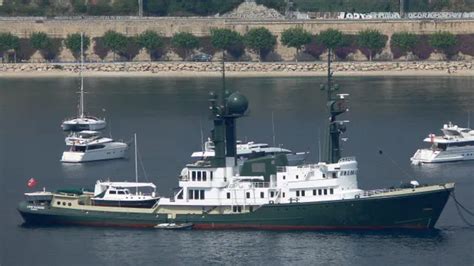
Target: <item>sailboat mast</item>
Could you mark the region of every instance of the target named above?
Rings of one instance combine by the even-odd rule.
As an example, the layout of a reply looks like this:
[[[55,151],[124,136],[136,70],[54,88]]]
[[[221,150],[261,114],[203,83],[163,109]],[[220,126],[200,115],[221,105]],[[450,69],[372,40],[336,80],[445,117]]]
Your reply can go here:
[[[80,117],[83,118],[84,116],[84,96],[83,77],[83,63],[84,59],[83,42],[83,32],[81,32],[81,55],[80,74],[81,83],[80,92]]]
[[[134,142],[135,154],[134,158],[135,156],[135,182],[138,183],[138,160],[137,153],[138,155],[137,148],[137,137],[135,132],[134,137]],[[138,194],[138,187],[136,187],[136,194]]]

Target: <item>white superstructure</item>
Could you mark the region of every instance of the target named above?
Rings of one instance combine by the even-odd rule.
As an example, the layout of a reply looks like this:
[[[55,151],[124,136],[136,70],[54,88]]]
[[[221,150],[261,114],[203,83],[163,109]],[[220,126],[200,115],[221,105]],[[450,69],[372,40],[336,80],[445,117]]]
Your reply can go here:
[[[411,159],[413,164],[432,163],[451,162],[455,161],[472,160],[474,159],[474,130],[468,128],[464,128],[454,125],[451,123],[445,124],[441,130],[444,135],[442,136],[437,136],[431,133],[426,139],[425,137],[424,142],[430,143],[430,148],[418,149]]]
[[[65,139],[67,150],[63,152],[61,162],[71,163],[75,163],[122,158],[125,157],[128,146],[126,143],[114,141],[113,139],[101,136],[100,132],[86,130],[88,131],[74,132],[72,133]]]

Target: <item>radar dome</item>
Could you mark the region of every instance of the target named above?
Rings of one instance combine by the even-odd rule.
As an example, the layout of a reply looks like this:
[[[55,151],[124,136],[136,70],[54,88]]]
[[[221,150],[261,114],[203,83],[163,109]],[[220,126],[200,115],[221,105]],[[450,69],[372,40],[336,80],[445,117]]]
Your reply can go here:
[[[233,92],[227,99],[227,106],[229,114],[236,114],[243,115],[247,109],[248,107],[248,101],[246,97],[238,92]]]

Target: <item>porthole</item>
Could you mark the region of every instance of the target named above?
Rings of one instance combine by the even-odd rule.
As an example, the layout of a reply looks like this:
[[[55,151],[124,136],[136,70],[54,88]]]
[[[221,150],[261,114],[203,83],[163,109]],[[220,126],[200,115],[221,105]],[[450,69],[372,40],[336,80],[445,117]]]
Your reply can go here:
[[[60,205],[62,203],[59,201],[57,201],[57,205]]]
[[[66,202],[62,202],[62,205],[65,206],[66,206]]]
[[[73,205],[70,203],[68,203],[68,206],[71,207]]]

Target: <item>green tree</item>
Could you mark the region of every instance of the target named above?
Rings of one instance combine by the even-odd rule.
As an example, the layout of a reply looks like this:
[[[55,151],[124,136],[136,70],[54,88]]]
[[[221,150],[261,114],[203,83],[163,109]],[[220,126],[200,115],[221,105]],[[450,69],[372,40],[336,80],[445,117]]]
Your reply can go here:
[[[149,54],[151,59],[159,58],[157,56],[157,50],[161,49],[164,45],[164,41],[162,36],[161,36],[157,33],[151,30],[147,30],[139,35],[137,41],[140,47],[141,48],[145,48]]]
[[[429,41],[430,45],[435,49],[438,51],[442,51],[446,56],[448,59],[453,52],[452,49],[456,44],[457,43],[456,36],[449,32],[444,31],[444,32],[440,31],[435,33],[434,33],[430,36]]]
[[[267,29],[263,27],[257,27],[259,28],[254,28],[250,30],[245,34],[244,38],[244,42],[246,46],[254,51],[259,55],[260,61],[264,55],[265,56],[268,52],[272,50],[276,44],[276,37]]]
[[[14,51],[16,55],[16,51],[19,49],[20,45],[20,41],[18,37],[13,35],[10,33],[0,33],[0,55],[3,59],[4,55],[4,53],[10,50],[14,50]]]
[[[297,61],[300,50],[303,46],[310,43],[312,38],[311,34],[307,31],[300,27],[296,27],[294,28],[290,28],[283,31],[281,37],[281,43],[286,46],[291,47],[296,49],[296,53],[295,60]]]
[[[238,32],[227,29],[220,29],[214,28],[216,29],[211,29],[211,43],[213,47],[217,49],[222,50],[223,54],[227,51],[233,55],[242,54],[240,53],[235,53],[238,49],[243,47],[243,38]]]
[[[113,53],[113,60],[115,60],[115,55],[119,53],[124,52],[127,48],[127,43],[128,41],[126,36],[120,33],[114,31],[108,30],[102,37],[103,43],[106,48],[110,49]]]
[[[187,59],[189,54],[195,49],[199,47],[199,39],[191,33],[185,32],[181,32],[173,35],[171,42],[172,45],[175,49],[180,50],[184,52],[184,55],[182,55],[183,61]],[[178,53],[180,53],[179,50]]]
[[[81,34],[79,33],[74,33],[72,34],[68,34],[65,40],[65,46],[71,51],[73,55],[76,59],[80,59],[81,45]],[[83,50],[86,51],[90,45],[90,38],[84,34],[83,39]]]
[[[128,0],[114,0],[112,4],[112,10],[114,14],[115,15],[137,15],[138,13],[138,1]]]
[[[42,32],[34,32],[36,33],[32,33],[30,37],[30,41],[33,48],[37,50],[45,50],[51,47],[52,43],[51,39],[48,37],[46,33]]]
[[[399,49],[407,56],[405,60],[408,60],[408,52],[412,52],[418,42],[418,38],[415,34],[407,32],[397,32],[399,33],[394,33],[391,38],[391,46]]]
[[[373,54],[385,47],[386,41],[386,36],[377,30],[373,29],[365,29],[367,30],[360,31],[358,34],[357,38],[357,42],[360,47],[365,48],[369,50],[369,60],[372,61]]]
[[[335,49],[340,47],[344,45],[345,39],[343,34],[341,31],[334,29],[327,29],[327,30],[320,32],[318,36],[317,35],[317,40],[322,44],[328,49],[328,57],[331,57],[332,53]]]

